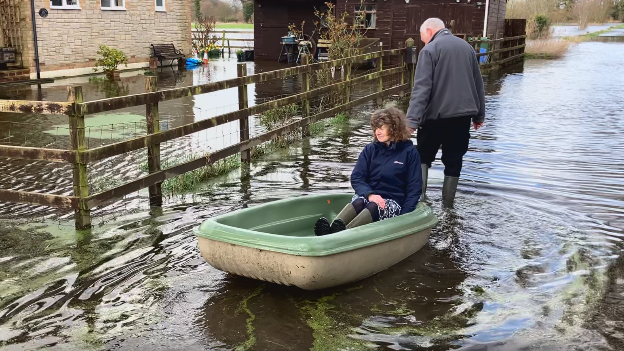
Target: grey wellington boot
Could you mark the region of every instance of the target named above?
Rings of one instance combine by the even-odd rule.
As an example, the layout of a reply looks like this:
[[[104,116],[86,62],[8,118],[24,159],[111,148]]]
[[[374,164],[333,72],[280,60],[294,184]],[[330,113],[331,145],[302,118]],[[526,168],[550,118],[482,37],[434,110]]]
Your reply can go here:
[[[429,166],[426,164],[421,164],[422,178],[422,191],[420,201],[421,201],[425,200],[426,196],[427,185],[428,179],[428,172]]]
[[[353,205],[349,202],[343,209],[336,217],[333,221],[331,225],[331,233],[336,233],[346,229],[346,224],[350,223],[357,215],[356,211]]]
[[[372,223],[373,221],[372,216],[369,210],[368,209],[364,209],[347,225],[347,229],[349,229],[360,226]]]
[[[455,197],[458,184],[459,177],[445,176],[443,185],[442,194],[442,200],[443,206],[448,207],[453,207]]]

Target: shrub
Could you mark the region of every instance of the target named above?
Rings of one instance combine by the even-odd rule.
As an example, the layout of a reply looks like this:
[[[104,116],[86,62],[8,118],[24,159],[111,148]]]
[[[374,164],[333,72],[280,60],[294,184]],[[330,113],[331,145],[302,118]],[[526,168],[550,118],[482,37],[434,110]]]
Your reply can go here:
[[[101,70],[106,73],[114,72],[120,64],[125,64],[127,68],[128,61],[126,55],[122,51],[109,47],[105,45],[100,45],[97,54],[101,56],[96,61],[94,69],[95,73]]]

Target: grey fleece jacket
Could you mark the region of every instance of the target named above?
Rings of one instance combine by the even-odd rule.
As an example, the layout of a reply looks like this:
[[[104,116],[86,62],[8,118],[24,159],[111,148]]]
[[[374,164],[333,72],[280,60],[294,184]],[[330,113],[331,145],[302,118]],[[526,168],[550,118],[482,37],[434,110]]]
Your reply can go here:
[[[473,117],[473,122],[483,122],[485,118],[485,95],[483,81],[474,49],[465,41],[455,36],[447,29],[442,29],[436,33],[430,42],[423,48],[419,54],[415,75],[414,85],[407,114],[408,126],[415,129],[420,125],[437,119],[467,116]]]

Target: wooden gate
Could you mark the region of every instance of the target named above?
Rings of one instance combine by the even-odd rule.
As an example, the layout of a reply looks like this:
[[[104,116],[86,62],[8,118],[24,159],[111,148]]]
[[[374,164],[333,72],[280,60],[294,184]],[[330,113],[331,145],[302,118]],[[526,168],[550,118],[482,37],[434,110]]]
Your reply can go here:
[[[20,7],[21,0],[0,0],[0,47],[7,47],[14,48],[21,55],[23,52],[24,47],[20,23],[22,19],[22,15]]]

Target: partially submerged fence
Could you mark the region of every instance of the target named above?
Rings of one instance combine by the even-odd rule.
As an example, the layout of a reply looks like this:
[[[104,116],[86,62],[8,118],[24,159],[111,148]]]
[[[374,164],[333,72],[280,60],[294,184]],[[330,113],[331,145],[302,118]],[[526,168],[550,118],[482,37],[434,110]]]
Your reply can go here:
[[[69,86],[67,102],[55,102],[0,100],[0,112],[63,115],[68,116],[71,150],[0,145],[0,157],[35,161],[40,160],[72,164],[73,180],[73,196],[0,189],[0,201],[46,206],[75,211],[75,221],[77,229],[91,226],[91,210],[145,188],[149,188],[150,205],[162,206],[161,184],[165,180],[214,163],[239,153],[242,161],[249,161],[251,149],[266,142],[298,130],[306,133],[310,124],[334,116],[338,113],[369,101],[377,101],[380,105],[382,97],[409,91],[410,84],[409,71],[404,64],[404,50],[386,50],[323,63],[307,64],[309,57],[305,57],[301,66],[246,76],[246,64],[238,64],[238,77],[208,84],[157,91],[156,77],[146,76],[146,93],[84,102],[81,86]],[[238,87],[239,110],[163,131],[160,130],[159,103],[180,98]],[[146,110],[147,135],[94,148],[88,148],[85,136],[85,115],[144,105]],[[240,121],[240,142],[211,153],[165,169],[161,167],[160,144],[234,121]],[[88,167],[96,162],[139,149],[147,149],[149,174],[116,187],[94,194],[89,194]],[[294,76],[299,74],[302,78],[302,91],[297,94],[249,107],[247,85]],[[249,118],[260,113],[289,105],[295,103],[303,103],[302,118],[286,125],[254,137],[249,135]],[[341,81],[311,89],[310,82],[312,72],[344,66],[344,77]],[[337,91],[344,91],[342,104],[311,115],[310,102],[313,98]],[[376,71],[358,76],[352,75],[350,65],[376,59],[378,63]],[[377,82],[376,92],[355,99],[350,92],[353,87],[370,81]],[[383,59],[398,55],[399,66],[384,69]],[[384,88],[384,77],[397,76],[397,84]]]

